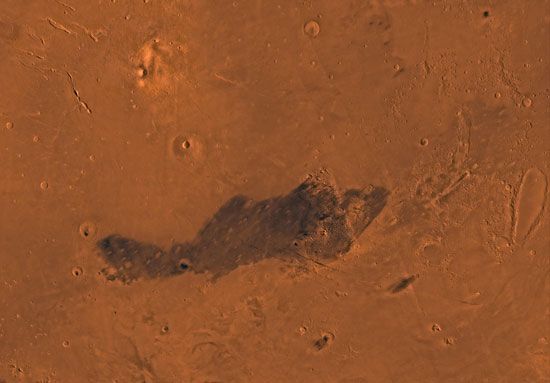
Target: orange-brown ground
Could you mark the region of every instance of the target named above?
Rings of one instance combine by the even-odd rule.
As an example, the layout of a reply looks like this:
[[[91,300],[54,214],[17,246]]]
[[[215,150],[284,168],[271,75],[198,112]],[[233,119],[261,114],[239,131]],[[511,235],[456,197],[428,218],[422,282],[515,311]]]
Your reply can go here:
[[[378,383],[385,382],[550,382],[549,283],[550,227],[548,196],[550,117],[550,5],[548,1],[307,0],[303,1],[91,0],[0,0],[0,382],[260,382]],[[331,179],[325,183],[306,184],[320,174]],[[357,190],[352,205],[344,192]]]

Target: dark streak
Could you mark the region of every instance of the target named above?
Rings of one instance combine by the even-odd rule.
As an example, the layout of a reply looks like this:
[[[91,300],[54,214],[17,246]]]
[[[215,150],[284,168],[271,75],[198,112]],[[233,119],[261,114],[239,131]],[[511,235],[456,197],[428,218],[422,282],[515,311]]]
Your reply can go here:
[[[407,287],[415,281],[418,277],[417,275],[413,275],[411,276],[403,279],[390,287],[390,291],[395,294],[400,292],[407,288]]]
[[[222,276],[242,265],[252,264],[271,257],[282,259],[308,259],[320,264],[325,260],[329,260],[348,252],[353,242],[382,210],[389,193],[382,187],[371,187],[367,190],[351,189],[340,195],[333,183],[324,176],[310,178],[288,194],[256,202],[245,196],[236,196],[229,200],[202,228],[193,241],[175,244],[170,250],[164,250],[154,245],[143,243],[114,234],[100,240],[97,244],[101,257],[110,265],[101,272],[110,280],[119,280],[126,283],[143,278],[169,277],[187,272],[209,273],[215,278]]]
[[[315,341],[314,345],[316,349],[320,351],[328,346],[332,343],[334,339],[334,335],[331,333],[327,333],[322,335],[322,337]]]

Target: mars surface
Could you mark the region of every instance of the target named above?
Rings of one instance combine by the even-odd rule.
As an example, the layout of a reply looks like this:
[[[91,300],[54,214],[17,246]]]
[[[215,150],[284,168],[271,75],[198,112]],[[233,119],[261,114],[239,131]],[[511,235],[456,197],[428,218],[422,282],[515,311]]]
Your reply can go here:
[[[550,382],[550,216],[549,209],[550,139],[550,1],[292,0],[0,0],[0,382],[59,383],[302,383],[448,383]]]

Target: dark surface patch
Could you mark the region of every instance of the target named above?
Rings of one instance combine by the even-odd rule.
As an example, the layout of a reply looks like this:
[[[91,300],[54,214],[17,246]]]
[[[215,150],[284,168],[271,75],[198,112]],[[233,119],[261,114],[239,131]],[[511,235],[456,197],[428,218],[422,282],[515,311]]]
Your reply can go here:
[[[330,260],[348,251],[356,237],[360,235],[385,206],[388,192],[382,187],[370,187],[364,190],[351,189],[340,195],[333,182],[323,177],[311,177],[288,194],[256,202],[244,196],[233,197],[206,223],[192,242],[175,244],[170,250],[166,251],[152,244],[146,244],[114,234],[100,240],[97,244],[102,258],[110,265],[101,272],[110,280],[120,280],[126,283],[142,278],[168,277],[186,272],[209,273],[216,278],[226,274],[240,266],[255,263],[269,257],[288,259],[308,257],[316,261]]]
[[[110,280],[119,280],[127,284],[140,278],[153,278],[179,274],[178,265],[174,263],[170,256],[160,248],[154,245],[141,243],[137,241],[116,235],[111,235],[98,242],[98,246],[101,251],[102,256],[110,266],[101,271]]]
[[[418,275],[413,275],[411,276],[403,279],[390,287],[390,291],[395,294],[400,292],[404,290],[418,278]]]
[[[335,338],[334,334],[330,333],[324,333],[319,339],[314,342],[314,346],[316,349],[320,351],[326,348],[331,345]]]

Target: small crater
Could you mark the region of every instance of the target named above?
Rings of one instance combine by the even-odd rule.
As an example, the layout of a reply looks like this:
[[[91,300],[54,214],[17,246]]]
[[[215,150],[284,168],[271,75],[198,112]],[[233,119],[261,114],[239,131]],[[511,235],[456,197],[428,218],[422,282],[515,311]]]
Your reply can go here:
[[[138,77],[143,79],[144,78],[148,75],[148,71],[147,70],[143,64],[140,64],[137,69],[136,72],[136,73],[138,76]]]
[[[455,344],[456,343],[456,339],[453,337],[448,337],[444,339],[445,344],[451,346]]]
[[[426,138],[422,138],[420,141],[420,145],[425,147],[426,146],[429,144],[429,140]]]
[[[161,329],[161,333],[164,334],[168,333],[169,331],[170,330],[168,325],[164,325]]]
[[[79,234],[84,238],[90,238],[94,237],[97,231],[96,225],[91,222],[85,222],[80,225],[79,230]]]
[[[483,13],[483,17],[486,18],[488,18],[490,16],[490,12],[487,10],[486,9]]]
[[[309,20],[304,26],[304,33],[309,36],[313,38],[315,38],[319,35],[320,31],[320,26],[317,21],[313,20]]]
[[[176,51],[180,51],[185,47],[174,49],[171,42],[163,42],[157,38],[146,41],[133,58],[133,68],[135,75],[137,86],[151,95],[160,95],[170,90],[175,81],[181,78],[181,71],[179,71],[181,63],[181,55]]]
[[[189,150],[191,147],[191,142],[189,138],[180,135],[174,138],[172,146],[173,148],[174,155],[178,156],[179,157],[188,155],[190,151]]]
[[[169,143],[170,147],[169,148],[173,157],[177,159],[184,159],[194,165],[196,165],[203,162],[205,154],[203,142],[202,142],[201,138],[194,134],[182,134],[174,137]]]
[[[322,334],[321,338],[315,341],[314,345],[316,349],[320,351],[330,346],[333,342],[335,338],[334,334],[328,332]]]
[[[40,184],[40,188],[44,191],[48,189],[49,187],[49,186],[48,182],[44,180]]]
[[[187,262],[182,260],[182,261],[179,262],[178,267],[180,271],[184,271],[188,270],[190,266],[189,265]]]
[[[431,329],[433,333],[434,332],[441,332],[442,330],[442,329],[439,324],[435,323],[436,324],[433,324]]]
[[[70,342],[67,340],[66,340],[62,342],[62,346],[65,348],[68,348],[70,346]]]
[[[77,266],[78,267],[74,267],[71,272],[73,276],[78,277],[82,275],[83,274],[83,270],[82,268]]]
[[[7,130],[9,130],[13,129],[14,125],[13,122],[6,122],[5,126]]]

